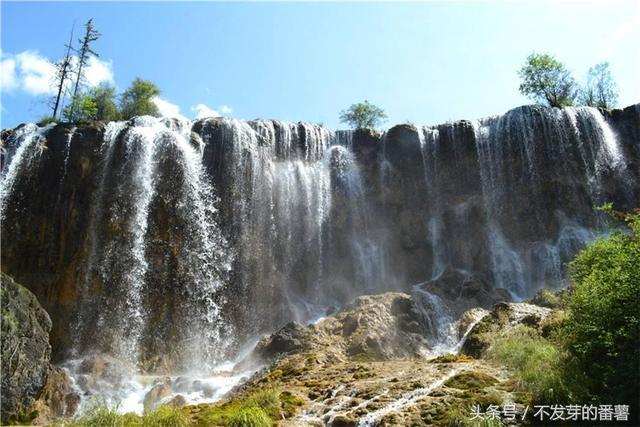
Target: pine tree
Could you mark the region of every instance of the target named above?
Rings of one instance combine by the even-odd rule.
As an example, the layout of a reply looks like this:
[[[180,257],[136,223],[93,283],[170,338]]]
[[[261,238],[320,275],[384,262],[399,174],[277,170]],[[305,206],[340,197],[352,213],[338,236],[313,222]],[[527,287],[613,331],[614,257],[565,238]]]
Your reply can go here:
[[[81,82],[84,78],[84,69],[87,64],[89,59],[89,55],[99,56],[91,47],[91,43],[97,40],[101,34],[94,28],[92,19],[89,19],[85,26],[85,35],[83,39],[79,39],[81,46],[78,52],[78,62],[75,83],[72,98],[72,102],[69,115],[71,121],[74,121],[77,107],[78,93],[79,87]]]

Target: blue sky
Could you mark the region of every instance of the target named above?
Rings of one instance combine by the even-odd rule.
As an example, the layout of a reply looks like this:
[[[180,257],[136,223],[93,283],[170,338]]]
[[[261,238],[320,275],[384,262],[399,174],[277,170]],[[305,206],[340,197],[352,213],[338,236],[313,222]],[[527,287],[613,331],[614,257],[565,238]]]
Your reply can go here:
[[[584,3],[533,2],[521,4],[500,2],[476,3],[161,3],[19,3],[1,2],[2,92],[2,128],[34,120],[46,114],[47,62],[60,58],[74,21],[77,33],[90,16],[103,37],[94,45],[101,59],[92,63],[91,81],[112,81],[121,92],[136,75],[153,81],[161,88],[164,110],[191,118],[206,109],[244,119],[267,118],[321,122],[338,129],[338,112],[352,103],[366,99],[384,108],[390,118],[386,125],[409,121],[420,124],[434,124],[453,119],[471,119],[497,114],[530,101],[519,94],[517,70],[531,51],[549,52],[565,63],[580,81],[591,65],[608,60],[619,86],[621,107],[640,101],[640,1]]]

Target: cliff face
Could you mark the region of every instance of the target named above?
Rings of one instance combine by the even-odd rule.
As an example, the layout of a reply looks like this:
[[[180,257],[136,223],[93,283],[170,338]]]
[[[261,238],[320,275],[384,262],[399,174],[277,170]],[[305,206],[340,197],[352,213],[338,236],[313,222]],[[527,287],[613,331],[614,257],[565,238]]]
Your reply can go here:
[[[334,132],[312,125],[260,120],[249,122],[226,119],[205,119],[192,123],[141,118],[125,123],[65,125],[43,128],[27,125],[2,134],[9,155],[3,160],[2,203],[2,269],[33,291],[53,319],[52,343],[57,358],[99,349],[155,370],[216,360],[249,333],[272,330],[288,321],[313,319],[359,295],[403,289],[457,269],[524,299],[541,286],[561,286],[564,262],[605,225],[591,207],[610,200],[621,210],[640,204],[640,105],[607,113],[592,109],[521,107],[494,118],[424,127],[398,125],[381,134],[366,132]]]

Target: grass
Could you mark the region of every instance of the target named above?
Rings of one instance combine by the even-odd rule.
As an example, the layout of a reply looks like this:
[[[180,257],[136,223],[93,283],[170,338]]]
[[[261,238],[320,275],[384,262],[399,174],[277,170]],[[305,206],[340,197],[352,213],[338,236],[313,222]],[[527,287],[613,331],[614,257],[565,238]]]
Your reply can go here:
[[[190,425],[189,419],[185,412],[174,406],[167,405],[159,407],[154,411],[144,415],[142,419],[142,427],[186,427]]]
[[[232,427],[271,427],[273,423],[271,419],[262,408],[253,406],[252,406],[242,408],[230,416],[227,426]]]
[[[567,356],[564,350],[544,338],[534,329],[524,326],[519,326],[509,331],[506,335],[495,337],[487,352],[487,357],[512,369],[516,372],[516,385],[519,390],[528,393],[533,401],[537,404],[546,403],[554,404],[572,401],[578,389],[579,379],[571,369]]]
[[[115,406],[111,407],[103,403],[96,403],[84,415],[74,420],[66,426],[73,427],[179,427],[186,427],[190,425],[190,420],[186,413],[179,408],[172,406],[161,406],[152,412],[147,413],[142,416],[137,415],[133,413],[119,414]]]
[[[258,389],[247,395],[233,399],[219,405],[208,407],[198,414],[197,425],[202,426],[256,427],[270,426],[283,417],[291,417],[303,402],[290,392],[281,392],[275,388],[269,387],[262,389]]]

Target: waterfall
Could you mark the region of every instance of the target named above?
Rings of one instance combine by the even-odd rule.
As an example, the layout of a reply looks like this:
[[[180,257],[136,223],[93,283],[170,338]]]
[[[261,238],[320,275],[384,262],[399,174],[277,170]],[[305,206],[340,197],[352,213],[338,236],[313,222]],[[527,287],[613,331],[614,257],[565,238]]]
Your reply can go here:
[[[213,366],[224,354],[226,334],[230,328],[221,318],[220,305],[223,298],[219,294],[231,267],[231,254],[215,220],[217,200],[203,166],[201,147],[191,142],[190,123],[178,123],[141,116],[128,123],[112,123],[107,127],[101,152],[103,164],[98,186],[90,230],[90,249],[76,337],[78,354],[99,348],[121,360],[139,365],[149,358],[148,347],[158,350],[157,343],[147,343],[148,328],[157,328],[158,315],[164,315],[162,306],[154,306],[155,299],[172,280],[165,275],[156,258],[150,261],[150,255],[162,251],[173,256],[180,276],[181,301],[170,301],[173,319],[165,331],[156,329],[157,338],[179,340],[182,352],[172,363],[194,366]],[[167,236],[166,221],[181,232],[179,236]],[[104,310],[93,311],[94,304],[104,304]],[[121,230],[117,236],[112,235],[114,230]],[[156,327],[149,324],[152,318]],[[156,263],[152,270],[150,262]],[[91,334],[91,341],[85,340]]]
[[[585,107],[557,109],[529,106],[481,120],[451,122],[435,126],[398,125],[380,136],[363,132],[331,131],[318,125],[270,120],[202,119],[194,122],[143,117],[103,126],[25,125],[6,133],[0,189],[3,242],[3,271],[16,275],[42,299],[58,328],[51,341],[77,358],[100,351],[127,362],[137,372],[182,372],[194,367],[210,371],[243,344],[290,321],[310,322],[361,295],[393,290],[410,291],[414,283],[439,280],[448,269],[463,270],[483,283],[509,290],[517,298],[529,298],[538,288],[563,286],[566,264],[586,243],[608,230],[592,206],[611,200],[627,208],[638,204],[636,132],[620,116]],[[436,343],[447,344],[452,315],[437,297],[419,293],[425,309],[423,315]]]
[[[0,174],[0,220],[4,220],[9,197],[13,195],[12,190],[17,179],[29,179],[29,175],[24,173],[33,167],[47,148],[46,141],[46,133],[56,124],[51,124],[44,127],[39,127],[33,124],[26,124],[16,129],[7,142],[8,147],[2,147],[7,151]]]

